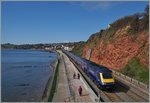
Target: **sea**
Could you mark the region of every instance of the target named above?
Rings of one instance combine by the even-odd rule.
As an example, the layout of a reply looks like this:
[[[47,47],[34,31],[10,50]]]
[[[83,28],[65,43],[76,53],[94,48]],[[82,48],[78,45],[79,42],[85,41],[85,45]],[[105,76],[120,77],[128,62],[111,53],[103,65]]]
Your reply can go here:
[[[24,50],[8,49],[4,49],[2,50],[1,51],[1,101],[4,102],[40,102],[41,98],[42,97],[47,83],[49,79],[53,72],[52,73],[52,68],[51,64],[55,62],[57,59],[57,53],[55,52],[50,52],[34,50]]]

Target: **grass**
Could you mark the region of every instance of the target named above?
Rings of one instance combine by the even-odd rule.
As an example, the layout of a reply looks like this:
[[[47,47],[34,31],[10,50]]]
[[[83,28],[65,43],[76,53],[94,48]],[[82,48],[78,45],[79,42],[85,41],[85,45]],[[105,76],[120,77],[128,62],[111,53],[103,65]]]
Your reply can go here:
[[[77,55],[79,56],[82,56],[82,51],[77,51],[73,53]]]
[[[82,56],[83,52],[83,50],[81,49],[74,51],[71,52],[74,53],[75,55]]]
[[[149,83],[149,71],[146,72],[146,71],[142,73],[141,73],[140,77],[140,81],[141,81],[147,84]]]
[[[149,84],[149,69],[145,67],[145,66],[140,63],[139,59],[135,58],[132,58],[128,63],[121,71],[122,73],[137,80],[146,84]]]
[[[56,89],[57,81],[58,73],[58,69],[60,61],[58,59],[58,63],[56,67],[56,71],[55,72],[53,81],[52,86],[50,92],[49,99],[48,97],[48,102],[52,102],[53,97]]]

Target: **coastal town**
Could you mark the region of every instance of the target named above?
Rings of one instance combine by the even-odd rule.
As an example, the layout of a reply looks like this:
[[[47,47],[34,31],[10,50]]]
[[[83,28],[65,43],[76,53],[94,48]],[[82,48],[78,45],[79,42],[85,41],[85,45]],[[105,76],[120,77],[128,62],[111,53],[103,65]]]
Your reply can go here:
[[[1,45],[1,48],[4,49],[24,49],[39,50],[46,50],[50,51],[60,49],[64,49],[70,51],[77,45],[85,44],[84,43],[84,41],[79,41],[81,42],[75,42],[61,43],[51,43],[47,44],[43,43],[39,44],[27,44],[17,45],[8,43],[4,44]]]

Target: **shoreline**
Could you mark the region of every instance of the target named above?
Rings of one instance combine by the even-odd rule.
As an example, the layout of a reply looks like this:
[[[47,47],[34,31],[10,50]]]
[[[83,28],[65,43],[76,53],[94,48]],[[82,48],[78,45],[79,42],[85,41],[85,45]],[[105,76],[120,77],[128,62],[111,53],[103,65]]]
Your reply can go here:
[[[55,61],[54,66],[53,70],[55,70],[51,73],[46,85],[42,96],[40,102],[48,102],[49,100],[50,94],[51,96],[52,87],[54,84],[53,83],[55,75],[58,75],[56,73],[56,69],[58,69],[59,63],[59,58]],[[56,83],[56,85],[57,85],[57,84]]]

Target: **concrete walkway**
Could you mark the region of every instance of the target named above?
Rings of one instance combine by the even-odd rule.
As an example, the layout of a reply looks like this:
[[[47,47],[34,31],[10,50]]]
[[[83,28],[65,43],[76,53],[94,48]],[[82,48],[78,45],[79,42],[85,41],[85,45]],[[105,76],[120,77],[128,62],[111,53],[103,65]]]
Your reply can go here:
[[[69,97],[70,97],[70,90],[67,88],[69,88],[68,84],[67,75],[66,77],[66,72],[64,64],[64,61],[62,59],[62,53],[60,53],[60,58],[59,69],[58,67],[59,70],[57,84],[56,91],[53,98],[52,102],[64,102],[65,99]]]
[[[89,87],[87,87],[87,86],[81,75],[80,74],[80,79],[77,78],[77,73],[79,73],[75,66],[73,64],[65,54],[60,51],[58,51],[60,54],[60,59],[59,72],[57,84],[57,89],[53,99],[53,102],[94,102],[94,100],[89,91]],[[79,86],[81,86],[83,90],[82,96],[80,96],[78,92]],[[76,73],[76,77],[74,80],[73,75],[75,73]]]

